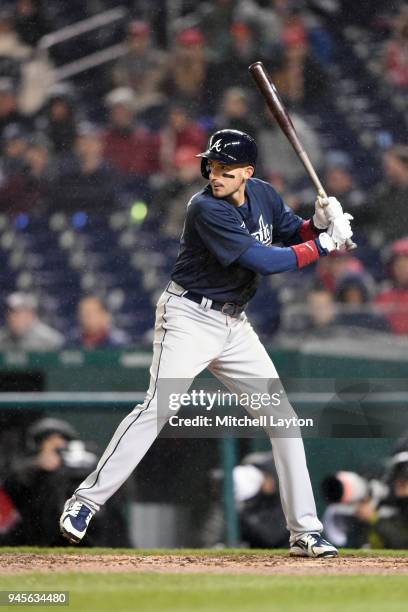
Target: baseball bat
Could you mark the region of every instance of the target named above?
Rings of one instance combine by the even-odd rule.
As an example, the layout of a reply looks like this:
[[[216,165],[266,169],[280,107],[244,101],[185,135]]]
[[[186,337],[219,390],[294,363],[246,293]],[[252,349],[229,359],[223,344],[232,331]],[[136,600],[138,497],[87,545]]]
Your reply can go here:
[[[317,191],[318,195],[323,198],[327,198],[327,195],[315,170],[309,158],[300,141],[287,110],[284,105],[275,86],[271,80],[262,62],[257,61],[249,66],[249,71],[256,83],[267,104],[268,107],[283,132],[289,141],[304,166]],[[346,244],[347,251],[356,249],[357,245],[351,239],[347,239]]]

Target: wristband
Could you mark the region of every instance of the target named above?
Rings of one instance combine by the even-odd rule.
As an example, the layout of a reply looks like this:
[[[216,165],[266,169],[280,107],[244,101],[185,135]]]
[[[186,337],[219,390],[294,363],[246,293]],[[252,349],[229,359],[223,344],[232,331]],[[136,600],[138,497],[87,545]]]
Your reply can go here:
[[[297,267],[302,268],[305,266],[318,260],[320,256],[318,248],[315,240],[310,240],[300,244],[292,246],[291,247],[295,253],[297,262]]]

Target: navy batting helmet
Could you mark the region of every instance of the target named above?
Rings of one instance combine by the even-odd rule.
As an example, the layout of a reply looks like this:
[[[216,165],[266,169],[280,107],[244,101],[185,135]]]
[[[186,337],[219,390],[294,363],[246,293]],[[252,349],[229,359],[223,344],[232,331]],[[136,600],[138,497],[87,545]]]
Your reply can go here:
[[[209,179],[209,173],[207,163],[208,159],[216,160],[228,164],[235,164],[246,163],[255,167],[257,155],[257,146],[255,140],[250,136],[244,132],[232,129],[225,129],[215,132],[208,141],[207,150],[197,156],[202,157],[201,168],[202,177]]]

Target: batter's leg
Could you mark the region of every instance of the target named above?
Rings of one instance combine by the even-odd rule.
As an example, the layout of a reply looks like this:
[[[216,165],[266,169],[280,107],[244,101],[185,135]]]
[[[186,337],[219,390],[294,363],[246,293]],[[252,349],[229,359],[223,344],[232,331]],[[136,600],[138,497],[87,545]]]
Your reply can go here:
[[[157,399],[158,393],[158,381],[170,378],[173,392],[183,393],[187,391],[194,377],[198,375],[222,349],[225,342],[227,330],[224,325],[211,325],[208,320],[208,314],[199,309],[197,304],[165,292],[158,303],[155,328],[152,364],[150,370],[150,385],[144,402],[123,419],[119,425],[94,471],[79,485],[74,494],[75,498],[95,510],[105,503],[127,479],[146,453],[157,436],[159,428],[164,425],[166,418],[158,423]]]
[[[323,528],[316,514],[316,508],[305,456],[304,447],[298,428],[293,433],[293,437],[281,437],[280,434],[270,428],[266,428],[266,432],[270,439],[279,480],[279,486],[282,505],[292,542],[299,534],[311,532],[321,532]],[[274,365],[246,317],[244,314],[239,320],[228,317],[228,322],[230,329],[230,338],[221,356],[208,367],[233,393],[271,393],[271,383],[274,389],[282,389],[276,369]],[[295,412],[283,394],[283,404],[268,411],[261,409],[255,415],[268,414],[294,416]]]

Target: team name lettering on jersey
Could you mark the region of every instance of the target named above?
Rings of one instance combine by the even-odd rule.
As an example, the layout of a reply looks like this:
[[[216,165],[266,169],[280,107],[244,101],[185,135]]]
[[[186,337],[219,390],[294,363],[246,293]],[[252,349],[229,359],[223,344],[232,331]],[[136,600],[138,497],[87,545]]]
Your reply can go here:
[[[262,215],[260,215],[259,222],[259,230],[250,234],[263,244],[268,245],[272,244],[272,232],[273,226],[265,224],[264,220]]]

